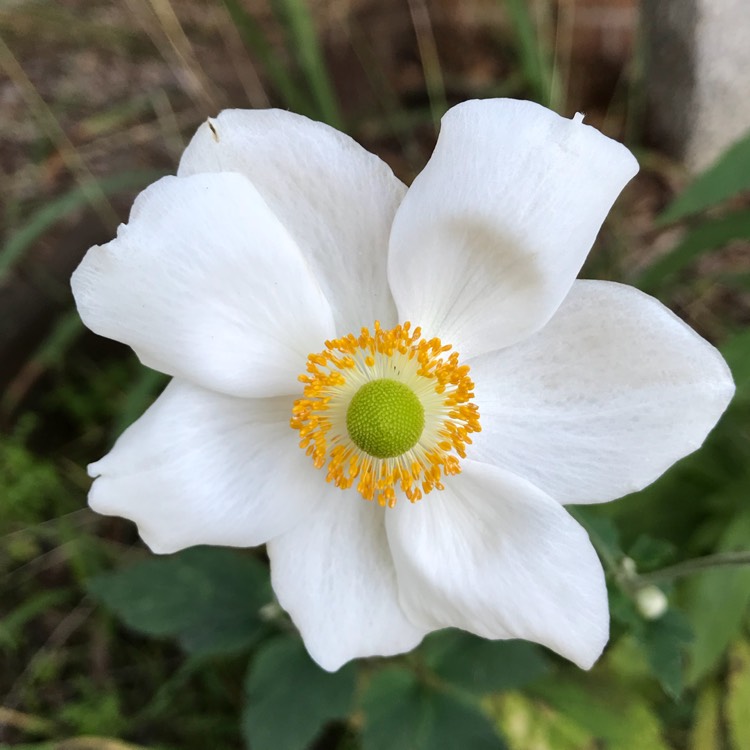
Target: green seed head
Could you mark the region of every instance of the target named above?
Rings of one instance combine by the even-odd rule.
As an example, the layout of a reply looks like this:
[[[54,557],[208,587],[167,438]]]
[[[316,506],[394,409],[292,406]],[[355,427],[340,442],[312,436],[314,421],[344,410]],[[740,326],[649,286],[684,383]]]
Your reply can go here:
[[[346,418],[348,432],[351,439],[360,449],[371,456],[382,459],[396,457],[411,449],[418,442],[424,427],[424,408],[414,392],[404,384],[390,379],[379,379],[370,382],[361,387],[354,396],[348,408]]]

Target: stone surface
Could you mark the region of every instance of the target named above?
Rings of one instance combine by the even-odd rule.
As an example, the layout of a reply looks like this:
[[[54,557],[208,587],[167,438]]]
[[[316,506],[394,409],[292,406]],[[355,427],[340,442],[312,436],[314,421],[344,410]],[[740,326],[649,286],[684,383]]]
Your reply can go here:
[[[750,129],[750,0],[644,0],[642,9],[646,57],[645,81],[648,99],[650,130],[657,143],[682,160],[691,171],[698,172],[708,166],[729,146]]]

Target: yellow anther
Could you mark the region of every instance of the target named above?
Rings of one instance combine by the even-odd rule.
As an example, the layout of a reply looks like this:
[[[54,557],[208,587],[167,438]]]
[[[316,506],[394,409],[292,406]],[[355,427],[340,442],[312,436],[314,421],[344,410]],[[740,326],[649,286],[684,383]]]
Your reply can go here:
[[[459,457],[466,458],[466,446],[472,443],[470,434],[481,430],[477,405],[472,402],[474,385],[469,376],[469,366],[460,364],[458,355],[436,338],[423,339],[420,327],[412,328],[409,322],[384,331],[376,320],[372,332],[364,327],[357,336],[351,334],[325,343],[326,350],[309,355],[306,367],[307,374],[298,378],[304,385],[302,397],[293,404],[290,426],[300,432],[300,445],[311,458],[316,469],[326,466],[326,479],[343,490],[354,486],[365,499],[390,507],[395,506],[398,490],[413,503],[433,490],[443,490],[442,477],[460,473]],[[356,445],[348,433],[346,415],[353,398],[364,385],[382,379],[398,381],[411,390],[424,409],[424,427],[417,443],[399,455],[382,458],[368,454]]]

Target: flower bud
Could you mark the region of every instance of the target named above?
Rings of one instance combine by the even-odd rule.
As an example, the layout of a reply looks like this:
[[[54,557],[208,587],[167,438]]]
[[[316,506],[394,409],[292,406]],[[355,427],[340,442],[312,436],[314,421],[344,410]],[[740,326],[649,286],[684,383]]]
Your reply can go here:
[[[649,585],[640,589],[636,595],[636,605],[638,610],[643,617],[648,620],[654,620],[658,619],[664,615],[668,608],[668,599],[662,590],[653,585]]]

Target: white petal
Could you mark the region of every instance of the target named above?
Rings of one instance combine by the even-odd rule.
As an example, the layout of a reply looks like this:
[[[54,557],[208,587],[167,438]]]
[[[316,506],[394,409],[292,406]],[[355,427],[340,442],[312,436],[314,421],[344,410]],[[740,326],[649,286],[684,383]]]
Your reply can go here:
[[[129,223],[120,227],[117,238],[106,245],[91,248],[72,278],[73,291],[83,322],[96,333],[130,344],[146,365],[213,390],[239,396],[271,396],[298,391],[297,375],[304,370],[307,354],[319,350],[334,331],[330,307],[295,243],[248,180],[236,173],[185,178],[165,177],[146,189],[136,200]]]
[[[419,643],[426,631],[411,624],[399,606],[395,573],[385,533],[383,509],[375,503],[368,503],[354,492],[331,488],[326,501],[305,524],[270,542],[267,547],[271,563],[272,585],[282,607],[287,610],[298,629],[312,658],[326,670],[334,671],[353,658],[371,656],[387,656],[409,651]]]
[[[444,117],[435,153],[409,190],[395,218],[390,244],[389,277],[400,318],[421,326],[426,333],[454,345],[465,358],[518,342],[544,325],[565,297],[617,195],[639,167],[627,148],[576,120],[565,119],[535,103],[511,100],[470,101],[452,108]]]
[[[607,641],[609,622],[606,587],[601,565],[585,531],[556,502],[524,480],[500,469],[471,461],[463,461],[461,474],[449,478],[443,491],[434,492],[416,504],[401,502],[386,517],[388,536],[396,564],[402,606],[412,620],[430,630],[448,626],[458,627],[486,638],[522,638],[544,644],[587,670],[595,662]]]
[[[395,325],[395,307],[387,284],[386,271],[388,237],[393,217],[406,189],[385,163],[365,150],[350,138],[328,126],[282,110],[228,110],[201,126],[182,157],[178,174],[185,175],[202,172],[237,171],[250,179],[305,254],[333,308],[338,334],[358,333],[362,326],[371,326],[377,318],[386,328]]]
[[[609,282],[578,281],[556,315],[543,330],[519,345],[469,361],[483,430],[475,438],[469,457],[503,467],[526,478],[564,504],[608,501],[647,486],[679,459],[699,448],[731,399],[734,389],[731,375],[719,352],[655,299],[631,287]]]
[[[120,437],[110,453],[89,467],[90,474],[97,477],[88,496],[91,507],[101,514],[122,516],[137,523],[142,540],[156,553],[168,553],[200,543],[244,547],[259,545],[304,521],[315,509],[326,485],[310,481],[319,474],[299,446],[299,435],[289,427],[290,397],[248,400],[216,394],[174,379],[152,407]]]

